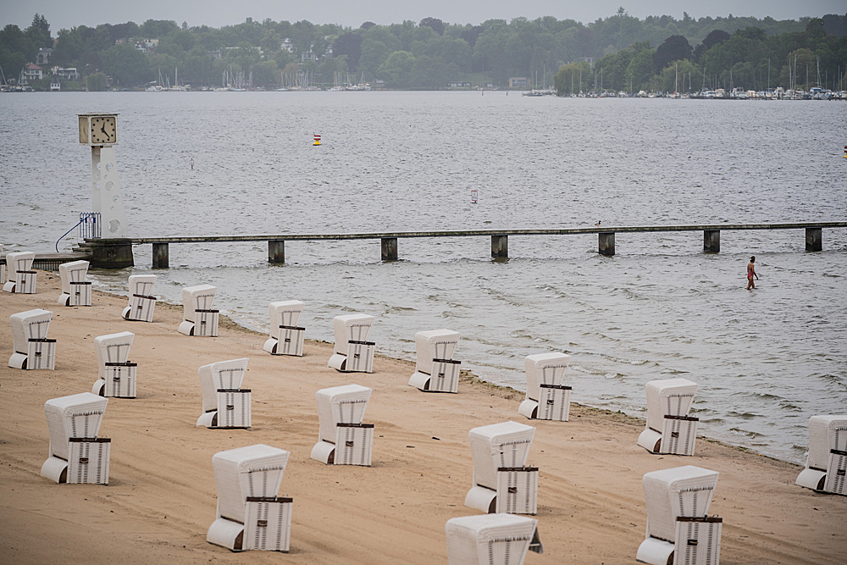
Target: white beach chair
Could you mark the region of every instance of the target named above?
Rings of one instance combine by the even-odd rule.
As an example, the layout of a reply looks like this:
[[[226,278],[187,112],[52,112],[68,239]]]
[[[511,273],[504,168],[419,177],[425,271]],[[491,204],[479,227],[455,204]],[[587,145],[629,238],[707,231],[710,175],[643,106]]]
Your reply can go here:
[[[504,512],[519,514],[537,514],[538,467],[526,467],[529,449],[535,432],[535,427],[511,421],[500,423],[475,428],[469,431],[469,439],[473,463],[473,485],[466,496],[465,505],[487,513]]]
[[[85,280],[89,265],[88,261],[82,260],[59,264],[59,270],[62,287],[62,293],[58,300],[58,305],[69,306],[91,306],[91,282]]]
[[[335,341],[334,353],[329,360],[328,367],[344,372],[362,372],[369,373],[373,372],[374,342],[366,341],[370,329],[374,320],[373,316],[362,314],[337,315],[333,320]]]
[[[36,271],[32,271],[32,265],[36,255],[34,252],[25,252],[11,252],[6,254],[6,282],[3,288],[4,291],[14,293],[34,294],[36,291]]]
[[[48,400],[45,404],[45,412],[47,420],[50,440],[49,455],[41,469],[41,476],[60,483],[108,484],[111,439],[97,437],[99,432],[108,399],[87,392]]]
[[[289,455],[288,451],[261,444],[219,452],[212,459],[218,497],[217,502],[217,517],[207,532],[207,542],[228,548],[233,551],[262,550],[287,552],[289,548],[293,498],[277,497]]]
[[[537,519],[505,513],[498,513],[452,518],[445,523],[448,558],[448,565],[523,565],[528,551],[542,553],[543,549],[537,531]]]
[[[49,327],[53,312],[41,309],[34,309],[28,311],[17,313],[10,316],[10,322],[12,333],[14,351],[8,362],[9,367],[29,370],[42,369],[55,370],[56,340],[47,338]]]
[[[809,450],[805,469],[800,473],[796,480],[796,484],[817,491],[847,495],[847,415],[819,415],[809,418]]]
[[[319,439],[311,451],[311,458],[327,464],[370,466],[372,459],[372,450],[374,425],[362,423],[371,392],[370,388],[353,384],[317,390],[316,396],[320,426]]]
[[[641,543],[636,556],[637,561],[657,565],[668,565],[673,560],[673,564],[718,565],[722,522],[720,518],[707,516],[719,473],[693,466],[684,466],[644,474],[643,481],[647,510],[647,524],[646,539]]]
[[[209,428],[250,428],[252,424],[252,415],[251,404],[252,394],[250,389],[242,389],[241,385],[248,365],[249,358],[240,358],[201,366],[198,370],[202,396],[203,412],[196,422],[196,426],[205,426]]]
[[[571,391],[572,387],[563,384],[564,375],[569,363],[569,356],[563,353],[547,353],[530,355],[525,358],[525,367],[527,382],[526,397],[519,407],[519,413],[530,419],[537,419],[563,421],[568,421]]]
[[[445,329],[440,330],[422,331],[415,334],[416,348],[416,370],[409,380],[409,384],[423,391],[457,393],[461,361],[451,359],[460,336],[458,332]]]
[[[152,290],[157,277],[156,275],[132,275],[128,277],[129,297],[129,304],[122,312],[122,317],[127,320],[153,322],[153,315],[157,298],[151,295]]]
[[[274,302],[269,304],[270,327],[269,336],[263,347],[264,351],[274,355],[283,355],[302,356],[303,352],[305,328],[297,326],[305,303],[295,300]]]
[[[206,284],[182,288],[182,295],[184,310],[184,319],[177,328],[179,332],[188,336],[195,336],[216,337],[218,333],[219,310],[212,309],[217,287]]]
[[[694,455],[696,434],[699,418],[688,416],[698,385],[684,378],[675,379],[649,381],[646,386],[648,414],[646,428],[639,436],[637,444],[652,453],[683,455]]]
[[[92,393],[102,396],[111,397],[136,398],[137,364],[127,360],[134,337],[132,332],[122,332],[113,334],[99,336],[94,339],[95,350],[99,368],[98,377],[92,388]]]

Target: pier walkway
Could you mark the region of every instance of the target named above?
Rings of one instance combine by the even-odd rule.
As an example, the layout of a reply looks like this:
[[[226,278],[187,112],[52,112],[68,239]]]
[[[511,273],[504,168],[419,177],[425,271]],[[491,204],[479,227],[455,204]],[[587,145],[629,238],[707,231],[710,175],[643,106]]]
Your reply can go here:
[[[598,253],[608,256],[615,255],[615,234],[623,233],[703,231],[704,237],[704,253],[720,253],[720,231],[805,229],[805,251],[822,251],[822,229],[827,228],[847,228],[847,222],[807,222],[799,223],[742,224],[595,227],[546,229],[471,230],[314,234],[211,235],[207,236],[150,237],[130,238],[124,241],[131,245],[153,244],[153,268],[167,268],[169,264],[169,244],[268,241],[268,260],[272,263],[285,263],[284,245],[286,241],[343,240],[381,240],[381,260],[386,261],[398,261],[398,240],[405,238],[481,237],[491,237],[491,257],[497,259],[508,259],[508,236],[549,236],[598,234]],[[97,245],[98,240],[86,239],[85,245]]]

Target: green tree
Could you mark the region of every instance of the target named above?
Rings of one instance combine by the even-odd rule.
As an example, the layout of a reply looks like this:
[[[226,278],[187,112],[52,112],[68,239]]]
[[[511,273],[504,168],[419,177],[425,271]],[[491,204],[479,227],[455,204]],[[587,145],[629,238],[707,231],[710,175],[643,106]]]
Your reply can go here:
[[[630,86],[630,91],[639,90],[649,86],[649,81],[653,74],[653,54],[651,49],[637,49],[626,71]]]
[[[730,39],[730,34],[722,30],[716,29],[707,35],[699,45],[694,49],[694,61],[699,62],[704,53],[708,51],[711,48],[721,43]]]
[[[95,72],[85,77],[84,82],[85,86],[88,91],[104,91],[107,87],[107,75],[101,72]]]
[[[213,71],[212,58],[205,49],[199,46],[195,46],[186,56],[183,61],[181,67],[181,81],[194,87],[210,85],[216,83]]]
[[[415,65],[415,58],[410,52],[404,51],[394,51],[378,70],[377,77],[383,80],[388,87],[402,89],[411,87],[412,72]]]
[[[279,70],[275,61],[273,60],[258,62],[252,66],[251,70],[253,74],[253,82],[254,86],[260,86],[271,87],[276,85],[279,81]]]
[[[142,52],[127,44],[118,44],[106,50],[103,54],[104,71],[113,78],[115,85],[122,87],[130,87],[142,84],[147,81],[150,73],[147,57]]]
[[[172,32],[179,31],[179,27],[174,21],[164,20],[155,20],[149,19],[140,26],[139,31],[140,36],[144,38],[163,38]]]
[[[391,53],[386,45],[381,41],[365,38],[362,44],[362,53],[357,70],[365,73],[369,76],[374,76],[382,64],[385,63]]]
[[[653,55],[653,60],[654,68],[657,73],[662,71],[670,62],[693,58],[693,50],[687,39],[680,35],[673,35],[668,38],[658,47]]]
[[[448,82],[458,70],[451,67],[438,58],[427,56],[416,57],[412,69],[411,87],[423,89],[442,89],[446,88]]]
[[[348,65],[351,71],[356,71],[358,67],[359,62],[362,52],[362,37],[360,33],[346,32],[337,37],[333,43],[333,54],[335,57],[346,56]]]
[[[688,92],[692,90],[699,90],[702,83],[702,72],[696,65],[689,60],[682,60],[669,63],[662,71],[655,86],[655,90],[660,90],[666,92]]]
[[[428,17],[421,20],[419,24],[420,27],[429,27],[439,35],[443,35],[444,31],[444,23],[440,19]]]
[[[581,93],[586,89],[591,72],[590,65],[586,62],[563,64],[552,80],[558,96],[562,96]]]

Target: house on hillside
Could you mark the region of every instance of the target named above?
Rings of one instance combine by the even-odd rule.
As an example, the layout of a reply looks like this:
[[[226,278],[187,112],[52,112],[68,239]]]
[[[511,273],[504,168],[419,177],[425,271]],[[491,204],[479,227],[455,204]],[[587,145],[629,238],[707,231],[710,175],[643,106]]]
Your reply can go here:
[[[36,58],[36,64],[42,66],[48,65],[53,53],[53,48],[39,48]]]
[[[62,68],[57,66],[53,66],[51,70],[52,74],[59,79],[70,81],[79,81],[80,75],[76,68]]]
[[[509,88],[526,88],[528,85],[528,79],[525,77],[513,77],[509,79]]]
[[[39,66],[32,63],[27,63],[21,74],[21,78],[20,85],[28,85],[30,81],[41,80],[43,77],[43,69]]]

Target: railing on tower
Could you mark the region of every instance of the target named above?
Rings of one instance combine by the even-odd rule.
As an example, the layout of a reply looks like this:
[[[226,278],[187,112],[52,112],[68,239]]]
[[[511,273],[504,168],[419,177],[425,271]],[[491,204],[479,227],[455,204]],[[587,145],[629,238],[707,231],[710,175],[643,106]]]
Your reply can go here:
[[[62,235],[56,242],[55,246],[57,254],[59,253],[58,244],[66,236],[75,228],[79,226],[79,236],[81,239],[90,238],[101,238],[101,228],[100,213],[80,213],[79,219],[78,223]]]
[[[92,239],[101,238],[101,217],[100,213],[93,212],[89,213],[80,213],[79,232],[79,236],[82,240],[87,238]]]

